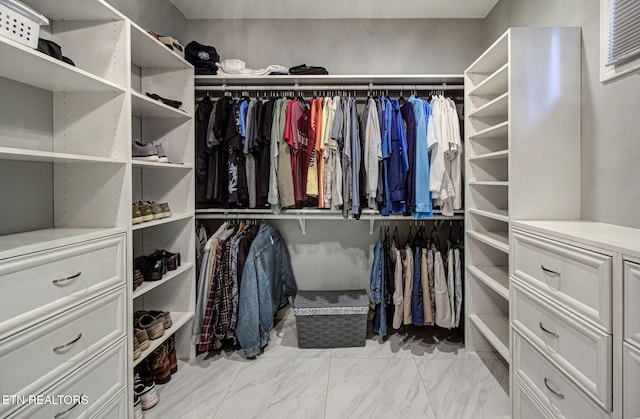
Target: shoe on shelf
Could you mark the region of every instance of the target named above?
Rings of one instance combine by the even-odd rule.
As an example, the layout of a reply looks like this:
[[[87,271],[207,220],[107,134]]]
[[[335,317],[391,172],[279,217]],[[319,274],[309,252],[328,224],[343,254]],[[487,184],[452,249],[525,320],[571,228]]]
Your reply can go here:
[[[136,224],[140,223],[144,221],[142,213],[139,206],[135,204],[133,204],[132,209],[132,224]]]
[[[163,259],[158,259],[158,260],[145,256],[139,256],[134,259],[134,270],[140,270],[143,275],[144,281],[154,281],[161,280],[164,274],[167,273],[167,268]]]
[[[148,359],[149,364],[148,367],[151,373],[153,380],[158,384],[164,384],[170,381],[171,377],[171,370],[169,358],[167,352],[167,342],[165,342],[155,349]]]
[[[169,329],[172,325],[172,319],[169,311],[150,310],[146,313],[157,319],[161,319],[162,320],[164,329]]]
[[[174,375],[177,371],[178,367],[177,363],[177,359],[175,347],[175,335],[174,333],[167,341],[167,345],[169,361],[170,361],[170,373]]]
[[[168,203],[160,203],[159,205],[161,206],[164,216],[165,217],[170,217],[172,214]]]
[[[178,109],[182,106],[182,102],[181,101],[164,98],[154,93],[148,93],[147,91],[146,95],[151,98],[161,103],[165,104],[174,108]]]
[[[157,143],[155,144],[156,154],[157,154],[159,159],[158,162],[161,163],[169,163],[169,160],[163,147],[161,143]]]
[[[134,272],[133,287],[133,291],[135,291],[143,282],[144,281],[144,277],[140,269],[135,269]]]
[[[167,251],[163,250],[156,250],[148,257],[158,260],[159,259],[163,259],[166,265],[168,271],[172,271],[177,269],[181,264],[180,253],[171,253]]]
[[[138,201],[133,204],[135,208],[137,206],[142,216],[142,221],[150,221],[154,219],[151,207],[148,203],[142,201]]]
[[[132,141],[132,158],[137,160],[155,162],[159,162],[159,157],[157,153],[156,147],[152,143],[148,143],[144,144],[137,140]]]
[[[142,352],[138,341],[136,337],[134,335],[133,342],[133,359],[136,360],[141,356]]]
[[[163,209],[160,204],[153,201],[146,201],[145,203],[150,206],[153,217],[153,219],[159,219],[167,217],[164,213]]]
[[[158,339],[163,336],[164,332],[164,327],[162,318],[156,318],[146,313],[136,321],[135,326],[137,328],[144,329],[146,330],[150,340]]]
[[[150,344],[149,336],[146,330],[147,329],[135,328],[134,329],[134,337],[138,342],[141,351],[143,351],[149,348]]]
[[[134,396],[140,397],[140,402],[142,410],[147,410],[153,408],[158,402],[159,398],[156,390],[155,381],[148,381],[141,378],[140,374],[136,373],[134,380]]]
[[[140,397],[134,394],[134,410],[133,408],[134,415],[134,419],[144,419],[144,414],[142,410],[141,400]]]

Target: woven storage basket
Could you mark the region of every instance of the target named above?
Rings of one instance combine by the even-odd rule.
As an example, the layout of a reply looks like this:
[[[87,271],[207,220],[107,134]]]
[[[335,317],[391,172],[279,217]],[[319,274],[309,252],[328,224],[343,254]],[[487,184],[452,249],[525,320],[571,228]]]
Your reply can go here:
[[[358,347],[365,346],[369,298],[365,290],[349,290],[345,291],[299,291],[295,298],[293,306],[296,320],[299,348],[317,348]]]
[[[0,35],[7,38],[35,49],[38,44],[40,25],[49,25],[48,19],[36,11],[16,0],[0,0]]]

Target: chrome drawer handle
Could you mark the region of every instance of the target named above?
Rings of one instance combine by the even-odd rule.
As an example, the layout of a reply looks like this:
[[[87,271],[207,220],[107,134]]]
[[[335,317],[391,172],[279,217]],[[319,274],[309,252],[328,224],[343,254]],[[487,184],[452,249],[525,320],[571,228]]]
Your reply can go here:
[[[56,419],[65,415],[78,406],[80,402],[80,399],[79,398],[73,405],[66,409],[57,413],[54,417],[54,419]]]
[[[542,322],[539,322],[539,326],[542,331],[555,338],[559,338],[559,336],[558,334],[547,329],[543,326]]]
[[[82,272],[80,271],[74,275],[64,278],[57,279],[52,281],[54,285],[62,284],[66,283],[66,282],[74,279],[79,277],[80,276]]]
[[[564,400],[565,396],[562,394],[552,389],[549,385],[548,379],[546,378],[544,378],[544,383],[548,390],[551,392],[560,399],[563,400]]]
[[[561,275],[560,273],[549,269],[544,267],[544,265],[541,265],[541,269],[546,273],[553,276],[557,276],[556,277]]]
[[[80,340],[82,336],[82,333],[79,333],[78,336],[71,341],[65,344],[53,348],[53,351],[57,353],[72,345]]]

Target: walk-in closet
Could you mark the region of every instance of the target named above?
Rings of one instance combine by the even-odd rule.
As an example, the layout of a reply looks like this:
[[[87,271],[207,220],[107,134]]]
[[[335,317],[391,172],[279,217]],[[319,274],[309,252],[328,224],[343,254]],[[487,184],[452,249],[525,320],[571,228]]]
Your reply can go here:
[[[376,1],[212,0],[0,0],[0,369],[0,418],[319,418],[487,418],[640,418],[640,311],[640,226],[636,111],[640,106],[640,42],[636,34],[640,5],[633,0],[578,0]]]

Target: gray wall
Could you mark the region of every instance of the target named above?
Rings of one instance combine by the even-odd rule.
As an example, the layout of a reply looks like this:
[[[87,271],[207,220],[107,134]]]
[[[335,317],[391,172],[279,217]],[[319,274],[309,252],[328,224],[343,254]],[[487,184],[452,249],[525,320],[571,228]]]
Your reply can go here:
[[[168,35],[178,40],[184,45],[189,41],[185,37],[187,22],[181,12],[168,0],[106,0],[113,6],[136,23],[145,29],[163,35]]]
[[[187,39],[215,46],[222,59],[237,58],[245,61],[248,68],[263,68],[271,64],[278,64],[288,67],[300,64],[323,66],[332,74],[457,73],[461,73],[482,51],[483,20],[479,19],[325,19],[276,20],[266,19],[188,20]]]
[[[485,32],[485,48],[489,45],[509,27],[528,26],[582,26],[582,32],[582,163],[582,217],[586,219],[635,227],[640,227],[640,163],[640,130],[636,127],[640,105],[640,75],[636,74],[606,85],[599,83],[599,0],[501,0],[487,17]]]

